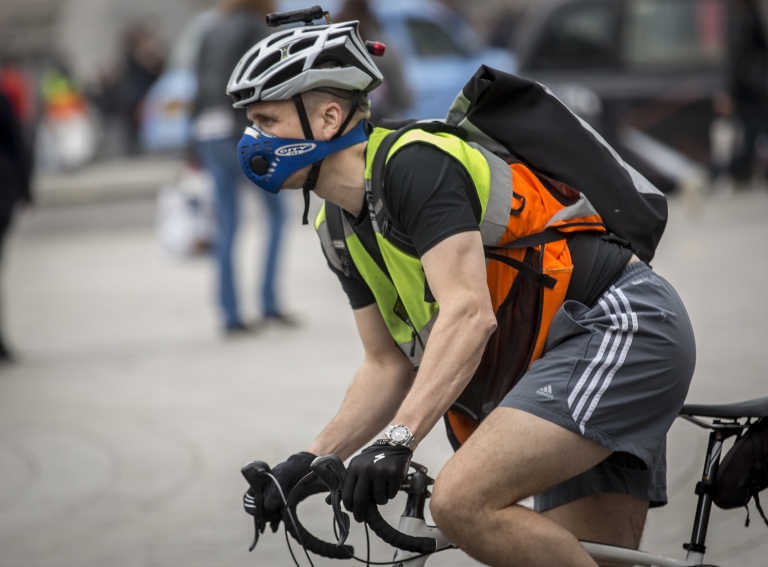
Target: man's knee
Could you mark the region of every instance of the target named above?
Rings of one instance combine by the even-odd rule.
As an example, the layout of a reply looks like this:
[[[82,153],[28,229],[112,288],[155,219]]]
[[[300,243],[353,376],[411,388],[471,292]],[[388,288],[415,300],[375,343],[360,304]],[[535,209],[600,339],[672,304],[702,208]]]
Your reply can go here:
[[[472,518],[478,511],[478,502],[473,497],[467,486],[468,482],[466,478],[462,478],[461,472],[450,466],[450,461],[437,477],[432,493],[430,501],[430,511],[437,526],[450,537],[455,537],[457,527],[471,525]]]

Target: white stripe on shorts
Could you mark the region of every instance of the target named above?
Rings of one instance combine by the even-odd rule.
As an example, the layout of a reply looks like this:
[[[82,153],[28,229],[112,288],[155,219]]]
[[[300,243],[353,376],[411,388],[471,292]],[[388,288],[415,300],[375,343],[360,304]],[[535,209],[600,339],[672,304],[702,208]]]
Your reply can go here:
[[[584,372],[568,398],[568,403],[569,409],[572,405],[597,364],[602,360],[607,346],[610,341],[613,332],[619,328],[618,323],[615,317],[612,317],[613,324],[606,332],[597,353]],[[603,299],[598,300],[603,307],[607,314],[608,312]]]
[[[592,378],[589,384],[572,413],[574,420],[578,422],[582,410],[597,387],[604,373],[613,362],[617,351],[628,328],[628,321],[626,315],[621,311],[617,302],[611,292],[605,296],[611,303],[616,311],[616,316],[611,312],[608,305],[604,299],[600,299],[599,303],[608,317],[610,317],[613,323],[612,328],[620,326],[621,330],[616,333],[609,352]],[[622,319],[620,325],[617,315]]]
[[[613,377],[623,365],[630,347],[632,343],[633,337],[638,328],[638,322],[636,314],[633,312],[629,302],[622,290],[612,286],[611,291],[615,292],[620,298],[626,311],[627,315],[622,314],[622,319],[626,321],[627,316],[631,319],[632,327],[627,334],[627,337],[619,357],[616,363],[608,373],[602,385],[592,401],[587,411],[579,424],[581,432],[584,433],[584,425],[592,415],[602,396],[607,389],[611,382]],[[611,295],[611,300],[617,310],[619,307]]]

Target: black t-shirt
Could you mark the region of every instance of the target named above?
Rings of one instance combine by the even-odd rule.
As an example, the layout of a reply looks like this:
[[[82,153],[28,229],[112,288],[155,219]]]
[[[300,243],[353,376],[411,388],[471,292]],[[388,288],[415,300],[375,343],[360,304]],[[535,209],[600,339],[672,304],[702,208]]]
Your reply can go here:
[[[413,143],[399,150],[389,161],[385,172],[384,193],[389,211],[410,238],[420,257],[437,244],[455,234],[470,231],[479,231],[481,206],[469,174],[459,161],[429,144]],[[594,263],[583,294],[582,302],[590,306],[594,304],[606,288],[617,279],[631,257],[631,251],[614,243],[600,240]],[[328,264],[338,277],[353,309],[360,309],[376,302],[373,294],[366,284],[353,276],[346,276]],[[375,245],[375,237],[366,202],[356,219],[345,212],[363,244]]]

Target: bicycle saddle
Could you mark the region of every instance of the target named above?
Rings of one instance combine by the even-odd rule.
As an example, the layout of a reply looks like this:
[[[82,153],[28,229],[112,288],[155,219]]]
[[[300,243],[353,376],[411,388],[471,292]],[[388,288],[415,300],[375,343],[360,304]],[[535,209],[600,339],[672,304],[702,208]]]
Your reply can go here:
[[[681,415],[706,417],[721,418],[759,418],[768,417],[768,396],[736,403],[707,405],[701,404],[685,404],[680,411]]]

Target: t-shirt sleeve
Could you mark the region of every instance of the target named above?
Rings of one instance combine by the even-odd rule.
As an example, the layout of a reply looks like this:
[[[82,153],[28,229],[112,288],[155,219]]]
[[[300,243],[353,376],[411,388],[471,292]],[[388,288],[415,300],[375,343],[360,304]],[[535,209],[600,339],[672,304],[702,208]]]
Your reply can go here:
[[[384,192],[391,214],[409,236],[420,257],[441,241],[453,235],[463,232],[479,230],[481,208],[474,185],[467,171],[459,161],[432,145],[423,143],[414,143],[401,148],[388,162],[385,174]]]
[[[352,275],[347,276],[341,271],[336,268],[328,260],[328,265],[331,270],[338,278],[344,291],[347,295],[350,304],[353,309],[361,309],[375,303],[375,298],[372,292],[365,282]]]

